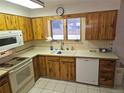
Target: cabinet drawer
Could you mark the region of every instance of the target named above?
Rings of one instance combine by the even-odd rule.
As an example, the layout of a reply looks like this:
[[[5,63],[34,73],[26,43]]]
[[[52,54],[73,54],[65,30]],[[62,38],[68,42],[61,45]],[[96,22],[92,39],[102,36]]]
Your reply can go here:
[[[60,62],[75,62],[75,58],[67,57],[61,57],[60,60]]]
[[[115,65],[115,61],[113,60],[100,60],[100,67],[105,68],[114,69]]]
[[[46,57],[46,61],[50,62],[48,61],[53,62],[59,62],[60,58],[59,57],[51,56],[48,56]]]

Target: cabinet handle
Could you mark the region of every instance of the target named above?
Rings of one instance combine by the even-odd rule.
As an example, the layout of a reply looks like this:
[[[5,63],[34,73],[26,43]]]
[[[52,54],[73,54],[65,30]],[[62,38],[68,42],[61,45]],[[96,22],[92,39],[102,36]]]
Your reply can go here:
[[[90,61],[88,60],[83,60],[86,61]]]

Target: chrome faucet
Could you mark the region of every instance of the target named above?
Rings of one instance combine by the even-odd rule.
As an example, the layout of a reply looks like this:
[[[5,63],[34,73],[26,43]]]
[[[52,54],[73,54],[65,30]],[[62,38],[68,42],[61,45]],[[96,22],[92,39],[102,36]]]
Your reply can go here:
[[[62,40],[61,43],[60,50],[64,50],[64,42]]]

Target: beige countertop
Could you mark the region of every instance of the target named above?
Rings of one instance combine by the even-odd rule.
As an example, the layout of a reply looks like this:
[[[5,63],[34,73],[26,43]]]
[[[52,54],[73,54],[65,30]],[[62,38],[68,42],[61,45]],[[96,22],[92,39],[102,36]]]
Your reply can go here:
[[[0,77],[8,72],[9,71],[1,70],[0,71]]]
[[[108,59],[119,59],[115,54],[111,52],[105,53],[95,52],[91,52],[88,50],[75,50],[71,51],[73,50],[69,50],[61,51],[64,53],[60,54],[56,54],[56,51],[51,51],[48,49],[47,48],[35,47],[36,48],[32,48],[32,49],[22,53],[17,56],[26,57],[33,57],[37,55],[42,55],[57,56],[62,56],[77,57],[81,57],[94,58],[98,58],[103,59],[101,58]]]

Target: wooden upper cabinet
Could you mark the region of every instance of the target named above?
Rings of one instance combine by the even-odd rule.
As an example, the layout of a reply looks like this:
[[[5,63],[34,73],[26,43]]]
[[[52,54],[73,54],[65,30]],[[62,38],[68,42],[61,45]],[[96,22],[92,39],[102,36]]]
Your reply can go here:
[[[36,40],[40,39],[44,39],[44,35],[43,26],[43,18],[33,18],[32,21],[33,30],[34,36],[35,41]]]
[[[115,10],[111,11],[106,11],[102,12],[90,13],[86,14],[86,28],[85,39],[88,40],[114,40],[115,38],[116,28],[117,12],[118,11],[114,11]]]
[[[22,30],[23,36],[24,41],[28,41],[27,40],[28,35],[27,37],[26,27],[25,18],[23,17],[18,17],[18,19],[19,29]]]
[[[100,21],[99,28],[99,32],[100,30],[99,35],[99,39],[102,40],[114,40],[115,38],[116,26],[117,12],[118,11],[109,11],[105,12],[102,12],[101,11],[99,21]]]
[[[17,16],[11,15],[5,15],[4,14],[6,23],[7,29],[8,30],[17,30],[18,28],[18,21]]]
[[[33,36],[32,29],[31,19],[26,17],[22,17],[18,16],[18,27],[21,31],[22,30],[24,41],[28,41],[33,40]]]
[[[25,35],[26,33],[26,41],[30,41],[33,40],[33,35],[32,28],[31,19],[29,18],[24,18],[25,23],[24,21],[25,27],[24,25],[25,29],[25,33],[26,31]]]
[[[4,14],[0,14],[0,30],[6,30],[6,25],[5,18]]]
[[[98,40],[99,31],[98,27],[99,29],[99,13],[89,13],[91,14],[87,14],[86,17],[86,30],[85,34],[86,32],[85,36],[86,40]]]

